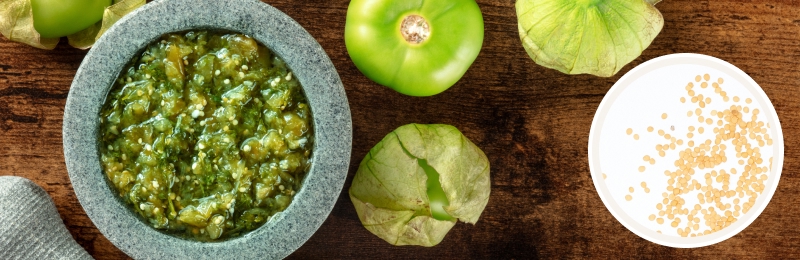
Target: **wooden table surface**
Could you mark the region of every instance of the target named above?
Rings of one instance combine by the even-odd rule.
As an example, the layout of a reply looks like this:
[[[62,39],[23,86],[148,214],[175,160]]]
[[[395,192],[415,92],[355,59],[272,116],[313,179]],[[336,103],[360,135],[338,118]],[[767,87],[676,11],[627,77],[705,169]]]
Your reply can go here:
[[[800,180],[795,173],[799,168],[800,114],[798,87],[800,79],[800,1],[666,0],[657,5],[665,20],[663,31],[642,55],[611,79],[584,75],[571,76],[536,65],[526,54],[518,38],[514,1],[479,0],[485,23],[485,39],[482,51],[466,75],[451,89],[435,97],[419,98],[404,96],[374,83],[361,74],[350,60],[344,44],[343,33],[348,0],[265,0],[296,20],[318,40],[337,68],[347,92],[353,119],[353,144],[348,179],[331,214],[319,229],[291,258],[478,258],[584,258],[636,257],[653,258],[680,257],[769,258],[800,257]],[[760,84],[775,106],[784,132],[786,158],[779,187],[768,207],[750,226],[734,237],[715,245],[696,249],[676,249],[651,243],[630,232],[614,219],[598,197],[591,179],[587,159],[588,134],[595,111],[605,94],[618,78],[636,65],[653,58],[672,53],[699,53],[715,56],[736,65]],[[347,194],[358,164],[372,146],[395,127],[412,122],[453,124],[485,152],[491,163],[492,192],[488,205],[476,225],[458,223],[439,245],[431,248],[391,246],[362,227]],[[72,79],[86,52],[70,48],[64,40],[54,51],[44,51],[0,38],[0,175],[15,175],[29,178],[41,186],[52,196],[60,214],[73,237],[96,259],[118,259],[128,257],[99,233],[76,199],[65,166],[62,145],[62,124],[63,110]]]

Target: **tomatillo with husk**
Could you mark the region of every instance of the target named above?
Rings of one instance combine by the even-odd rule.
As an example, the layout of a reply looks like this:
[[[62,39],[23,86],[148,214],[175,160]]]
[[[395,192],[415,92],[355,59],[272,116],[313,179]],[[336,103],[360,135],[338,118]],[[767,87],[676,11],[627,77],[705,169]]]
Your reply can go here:
[[[112,4],[112,0],[31,0],[34,27],[43,38],[55,38],[70,35],[78,32],[96,23],[102,19],[105,9]]]
[[[478,5],[474,0],[441,0],[437,1],[407,0],[400,1],[388,0],[353,0],[348,7],[345,30],[345,43],[350,56],[357,68],[370,79],[378,83],[410,96],[431,96],[442,92],[456,83],[465,73],[477,57],[482,46],[484,34],[483,18]]]
[[[611,77],[639,56],[653,41],[662,29],[664,22],[663,16],[654,6],[660,0],[519,0],[515,3],[518,20],[518,30],[522,44],[527,53],[537,64],[568,74],[590,74],[602,77]]]
[[[400,127],[388,134],[370,150],[361,162],[350,187],[349,194],[362,225],[370,232],[393,245],[416,245],[430,247],[439,244],[458,221],[475,225],[488,203],[491,187],[489,160],[482,150],[468,139],[455,126],[439,124],[409,124]]]
[[[146,0],[0,0],[0,33],[10,40],[30,45],[37,48],[49,50],[54,49],[59,42],[61,37],[67,36],[69,45],[83,50],[89,48],[115,23],[124,16],[145,4]]]

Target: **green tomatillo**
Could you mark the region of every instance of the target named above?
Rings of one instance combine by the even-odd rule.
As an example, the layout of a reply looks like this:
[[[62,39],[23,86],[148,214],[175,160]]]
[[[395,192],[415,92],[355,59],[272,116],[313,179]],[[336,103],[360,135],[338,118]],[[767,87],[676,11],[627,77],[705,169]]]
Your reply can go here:
[[[80,31],[98,22],[103,18],[104,10],[111,5],[111,0],[31,0],[31,4],[33,16],[34,27],[43,38],[53,38],[66,36]]]
[[[491,191],[490,168],[488,157],[480,149],[453,126],[440,124],[427,125],[423,124],[409,124],[400,127],[388,134],[371,149],[361,162],[350,187],[349,194],[361,223],[367,230],[393,245],[417,245],[429,247],[439,244],[451,229],[458,222],[475,224],[487,205]]]
[[[643,51],[650,45],[662,29],[664,22],[662,15],[653,5],[660,0],[518,0],[515,5],[518,18],[518,29],[523,46],[529,55],[537,64],[569,74],[589,74],[605,77],[613,76],[629,63],[641,55]]]
[[[12,41],[20,42],[37,48],[51,50],[55,48],[62,36],[66,36],[70,45],[76,48],[83,49],[89,48],[115,23],[124,16],[145,4],[146,0],[0,0],[0,34]]]
[[[478,55],[482,46],[484,34],[483,17],[475,0],[440,0],[436,1],[408,0],[399,1],[389,0],[352,0],[348,9],[345,30],[345,43],[351,58],[360,71],[373,81],[410,96],[431,96],[442,92],[452,86],[462,77]]]

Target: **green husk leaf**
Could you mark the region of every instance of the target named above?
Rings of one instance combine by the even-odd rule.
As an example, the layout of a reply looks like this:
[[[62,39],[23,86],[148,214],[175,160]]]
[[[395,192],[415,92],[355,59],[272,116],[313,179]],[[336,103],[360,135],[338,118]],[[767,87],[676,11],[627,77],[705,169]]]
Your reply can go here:
[[[101,26],[101,22],[98,22],[81,31],[67,36],[69,45],[75,48],[82,49],[87,49],[91,47],[95,42],[95,36],[97,36]]]
[[[643,50],[647,48],[663,27],[663,16],[653,5],[659,0],[518,0],[516,4],[519,31],[523,46],[531,57],[537,64],[569,74],[590,74],[605,77],[613,76],[624,66],[640,55]]]
[[[0,33],[10,40],[27,44],[37,48],[51,50],[55,48],[59,41],[59,38],[41,38],[39,33],[35,29],[33,23],[33,17],[31,4],[30,0],[4,0],[0,2]]]
[[[145,0],[115,0],[114,4],[108,7],[104,12],[102,22],[102,26],[95,40],[99,39],[102,34],[106,31],[114,24],[124,16],[136,9],[142,6],[146,3]]]
[[[455,219],[468,223],[476,223],[489,200],[490,186],[489,163],[484,153],[453,126],[410,124],[396,129],[373,147],[361,163],[349,191],[350,198],[364,227],[377,236],[394,245],[410,245],[433,246],[439,243],[455,224]],[[417,162],[423,159],[439,173],[441,185],[450,205],[443,208],[454,220],[438,220],[432,217],[426,187],[427,176],[424,170]]]
[[[39,33],[34,29],[33,20],[32,9],[30,0],[4,0],[0,2],[0,33],[10,40],[20,42],[38,48],[50,50],[54,49],[61,38],[41,38]],[[77,33],[67,36],[69,44],[75,48],[86,49],[92,46],[95,42],[104,32],[125,15],[145,4],[145,0],[115,0],[113,4],[105,9],[102,20],[95,24]]]
[[[102,20],[95,24],[77,33],[68,36],[69,44],[75,48],[84,49],[90,48],[111,26],[124,16],[129,13],[145,4],[145,0],[115,0],[113,4],[105,9]]]

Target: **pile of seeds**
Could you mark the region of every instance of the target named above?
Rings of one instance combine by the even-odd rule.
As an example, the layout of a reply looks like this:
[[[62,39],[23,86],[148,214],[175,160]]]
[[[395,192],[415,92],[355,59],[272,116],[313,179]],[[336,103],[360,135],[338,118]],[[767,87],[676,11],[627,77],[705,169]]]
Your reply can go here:
[[[696,119],[697,124],[687,129],[685,146],[684,140],[677,136],[673,136],[662,130],[657,130],[657,134],[665,139],[664,143],[656,144],[655,150],[659,157],[667,157],[667,152],[677,151],[677,157],[674,161],[673,168],[664,172],[669,178],[666,184],[666,192],[662,193],[663,201],[655,205],[656,213],[649,215],[648,219],[662,225],[666,223],[682,237],[692,237],[710,234],[728,227],[753,207],[757,198],[764,190],[772,164],[772,157],[767,160],[762,158],[761,149],[771,149],[773,142],[768,133],[769,124],[758,120],[759,109],[748,107],[753,101],[749,98],[742,100],[736,96],[729,98],[722,87],[724,80],[720,77],[713,83],[709,74],[695,76],[694,82],[686,84],[687,97],[680,97],[680,103],[690,102],[697,105],[696,109],[687,112],[687,117]],[[712,98],[695,92],[710,91],[709,87],[721,98],[721,102],[732,103],[729,108],[722,111],[712,110],[707,112],[705,107],[713,102]],[[726,169],[720,166],[729,159],[736,160],[737,167]],[[706,128],[713,131],[714,137],[710,139],[700,140]],[[655,159],[649,155],[644,155],[643,160],[646,164],[655,165]],[[689,205],[686,198],[697,197],[697,204]],[[630,186],[626,201],[632,200],[633,187]],[[643,165],[638,167],[638,172],[645,172],[647,168]],[[648,193],[647,183],[642,182],[642,188]],[[625,133],[630,136],[634,131],[630,127]],[[656,131],[651,125],[646,132]],[[660,116],[665,119],[669,116],[665,113]],[[733,152],[728,150],[728,146],[733,147]],[[633,139],[638,140],[638,134]]]

